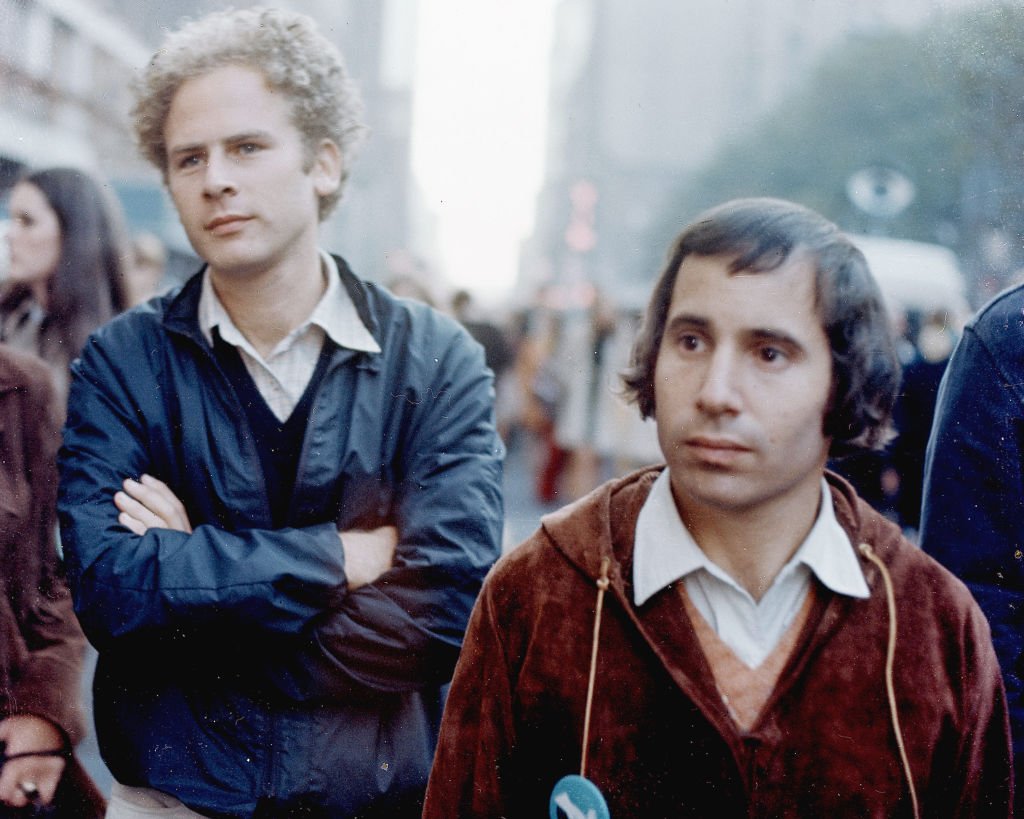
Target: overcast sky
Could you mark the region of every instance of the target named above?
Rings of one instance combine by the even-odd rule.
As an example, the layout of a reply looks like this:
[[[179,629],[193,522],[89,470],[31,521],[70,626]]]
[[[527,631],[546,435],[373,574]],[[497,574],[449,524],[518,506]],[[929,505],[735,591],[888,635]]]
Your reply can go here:
[[[531,232],[536,195],[541,183],[553,8],[557,0],[529,0],[520,4],[501,0],[429,0],[420,5],[414,117],[413,169],[438,222],[438,241],[443,258],[444,273],[453,285],[468,287],[484,302],[494,303],[508,293],[516,275],[520,241]]]

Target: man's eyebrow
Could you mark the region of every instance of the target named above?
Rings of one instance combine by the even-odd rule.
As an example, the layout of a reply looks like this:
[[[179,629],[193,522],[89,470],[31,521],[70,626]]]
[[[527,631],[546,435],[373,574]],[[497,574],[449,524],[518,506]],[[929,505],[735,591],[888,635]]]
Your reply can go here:
[[[767,327],[749,329],[746,334],[751,340],[762,342],[770,342],[802,351],[806,350],[806,345],[792,334],[778,329]],[[669,318],[665,328],[665,333],[669,334],[690,328],[694,329],[707,330],[713,327],[713,322],[709,319],[698,314],[678,313]]]
[[[224,144],[235,144],[252,140],[259,140],[268,141],[272,139],[272,135],[268,132],[263,130],[252,130],[235,134],[218,141]],[[179,154],[205,150],[208,143],[197,141],[169,147],[169,154]]]
[[[233,144],[253,140],[262,140],[267,141],[273,138],[269,131],[262,130],[251,130],[232,135],[221,141],[226,144]]]
[[[753,340],[763,342],[771,342],[793,348],[802,351],[806,350],[806,345],[794,336],[786,332],[770,328],[753,328],[748,334]]]
[[[711,321],[704,317],[694,314],[681,313],[671,316],[666,326],[665,331],[666,333],[678,330],[687,327],[694,327],[704,329],[711,327]]]
[[[186,143],[175,146],[168,146],[168,155],[174,155],[192,153],[203,150],[206,144],[199,142],[194,143]]]

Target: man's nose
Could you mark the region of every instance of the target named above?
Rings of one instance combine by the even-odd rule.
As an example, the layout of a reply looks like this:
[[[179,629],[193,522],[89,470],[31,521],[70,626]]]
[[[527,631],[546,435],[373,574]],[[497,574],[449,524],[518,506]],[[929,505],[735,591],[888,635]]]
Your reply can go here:
[[[740,376],[740,363],[735,352],[725,347],[720,347],[713,352],[707,361],[697,398],[698,408],[710,414],[735,414],[740,411],[741,405],[738,380]]]
[[[231,171],[231,164],[221,152],[211,152],[205,161],[203,194],[208,198],[217,198],[235,193],[237,189]]]

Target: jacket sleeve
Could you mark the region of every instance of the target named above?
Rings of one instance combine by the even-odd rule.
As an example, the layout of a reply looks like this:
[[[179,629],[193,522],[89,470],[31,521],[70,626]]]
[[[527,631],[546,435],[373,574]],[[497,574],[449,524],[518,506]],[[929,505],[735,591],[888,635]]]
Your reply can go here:
[[[459,659],[449,693],[442,721],[439,740],[428,784],[423,819],[449,819],[453,817],[495,817],[508,815],[510,803],[505,794],[507,788],[516,786],[516,782],[508,782],[508,762],[516,740],[513,713],[512,676],[494,600],[486,584],[470,619],[463,651]]]
[[[12,580],[14,599],[5,602],[4,616],[17,620],[18,637],[11,636],[7,650],[24,649],[23,657],[8,695],[16,713],[28,713],[45,718],[60,728],[73,744],[83,736],[85,728],[79,693],[86,642],[74,613],[55,545],[56,519],[56,453],[61,427],[56,417],[58,401],[45,372],[40,367],[42,378],[25,391],[20,421],[23,425],[30,500],[29,527],[23,540],[17,544],[17,565],[5,567]]]
[[[400,448],[400,465],[393,512],[400,537],[393,567],[374,583],[347,593],[343,600],[316,618],[309,630],[309,640],[289,668],[281,670],[279,680],[289,695],[298,698],[406,691],[449,681],[457,659],[468,619],[484,576],[500,553],[503,518],[502,483],[503,446],[496,433],[493,415],[493,384],[479,345],[462,332],[452,337],[444,352],[430,358],[431,383],[408,420]]]
[[[1004,688],[997,658],[991,646],[990,630],[983,616],[974,608],[962,634],[963,664],[959,675],[963,685],[964,704],[963,723],[955,781],[947,783],[957,808],[951,814],[958,817],[1012,817],[1014,813],[1013,755],[1010,738],[1010,727]],[[934,815],[940,815],[949,805],[944,799],[943,804],[935,806]]]
[[[1024,513],[1021,501],[1024,484],[1021,459],[1024,436],[1020,374],[1013,378],[1005,370],[1014,363],[993,355],[974,328],[968,326],[950,362],[942,382],[926,458],[920,545],[965,582],[989,620],[994,644],[1004,678],[1018,754],[1024,752],[1024,555]]]
[[[79,692],[86,642],[73,611],[67,588],[59,578],[52,577],[44,594],[39,595],[33,606],[19,618],[18,626],[26,653],[19,675],[10,692],[10,702],[15,705],[14,713],[35,715],[46,719],[62,730],[71,744],[77,743],[85,734],[85,720],[80,701]]]
[[[276,531],[261,529],[230,531],[208,524],[196,525],[192,534],[153,528],[140,537],[118,523],[113,497],[125,478],[153,469],[146,413],[154,409],[139,405],[135,395],[141,390],[118,359],[124,356],[145,356],[145,350],[129,350],[126,342],[112,343],[108,333],[103,344],[91,341],[75,364],[60,459],[60,512],[62,540],[76,611],[89,638],[99,650],[120,639],[168,634],[187,636],[212,625],[245,633],[295,634],[345,593],[344,563],[336,528],[332,523]],[[151,391],[168,388],[155,380]]]

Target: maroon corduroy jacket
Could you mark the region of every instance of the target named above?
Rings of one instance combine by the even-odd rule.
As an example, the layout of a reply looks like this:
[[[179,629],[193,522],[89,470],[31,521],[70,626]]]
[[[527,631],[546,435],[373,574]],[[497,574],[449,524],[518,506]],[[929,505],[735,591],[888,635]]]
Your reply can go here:
[[[632,553],[636,518],[658,472],[655,467],[607,484],[577,503],[545,518],[539,532],[496,564],[475,607],[448,700],[424,814],[426,818],[546,816],[552,787],[563,775],[578,773],[598,578],[602,557],[611,557],[611,586],[605,598],[586,773],[604,792],[612,817],[910,817],[911,801],[891,720],[884,673],[890,619],[880,570],[857,551],[872,595],[865,600],[842,597],[819,587],[819,598],[764,709],[749,733],[740,733],[726,711],[676,589],[665,589],[638,609],[632,602]],[[898,629],[894,669],[896,703],[923,818],[1011,815],[1011,755],[1005,697],[987,622],[963,585],[857,497],[842,479],[829,475],[837,517],[855,545],[866,541],[883,560],[894,582]]]

